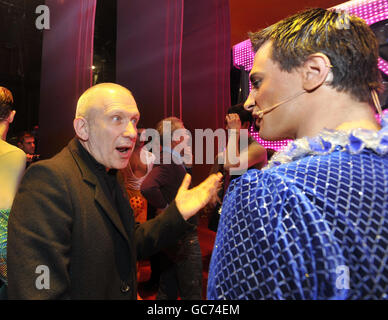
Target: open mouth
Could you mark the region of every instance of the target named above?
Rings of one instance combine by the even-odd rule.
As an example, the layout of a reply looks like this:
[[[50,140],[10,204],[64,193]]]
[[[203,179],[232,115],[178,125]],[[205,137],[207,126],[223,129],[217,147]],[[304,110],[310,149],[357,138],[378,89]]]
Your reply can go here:
[[[131,149],[130,147],[117,147],[116,150],[120,153],[125,156],[125,155],[129,155],[128,154]]]
[[[115,149],[119,151],[119,152],[124,153],[128,151],[130,149],[126,147],[119,147]]]

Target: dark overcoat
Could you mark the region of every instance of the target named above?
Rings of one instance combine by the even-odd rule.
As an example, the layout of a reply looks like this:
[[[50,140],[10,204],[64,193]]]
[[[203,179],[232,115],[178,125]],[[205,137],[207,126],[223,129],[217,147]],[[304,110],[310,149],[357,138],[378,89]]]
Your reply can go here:
[[[73,139],[60,153],[48,160],[43,160],[31,166],[24,176],[14,201],[9,218],[7,259],[8,269],[8,299],[136,299],[137,293],[136,270],[136,260],[151,255],[161,248],[175,241],[192,226],[183,219],[173,202],[165,213],[152,220],[140,225],[135,223],[128,201],[121,203],[116,210],[105,193],[93,167],[85,156],[86,151],[77,140]]]

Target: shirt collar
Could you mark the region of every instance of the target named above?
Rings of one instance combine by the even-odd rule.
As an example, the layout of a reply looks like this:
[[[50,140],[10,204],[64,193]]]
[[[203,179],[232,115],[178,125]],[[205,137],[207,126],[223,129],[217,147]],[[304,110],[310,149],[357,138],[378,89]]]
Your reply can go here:
[[[103,174],[116,175],[117,171],[116,169],[111,169],[107,171],[105,166],[99,163],[83,146],[79,141],[77,138],[77,144],[80,156],[86,161],[89,166],[93,168],[95,172],[99,174]]]

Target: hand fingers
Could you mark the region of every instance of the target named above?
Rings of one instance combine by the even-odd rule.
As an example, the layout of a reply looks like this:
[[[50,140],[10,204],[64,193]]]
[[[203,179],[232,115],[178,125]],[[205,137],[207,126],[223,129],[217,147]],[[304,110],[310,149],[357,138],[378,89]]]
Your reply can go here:
[[[188,190],[189,187],[191,182],[191,176],[190,174],[186,174],[182,182],[180,188],[179,186],[178,194],[181,191]]]
[[[226,119],[233,120],[240,119],[238,114],[236,113],[231,113],[226,115]]]
[[[208,177],[203,183],[210,184],[208,185],[212,184],[211,185],[216,184],[216,182],[220,182],[221,181],[223,176],[221,172],[217,172],[217,173],[212,174],[209,176]]]
[[[220,189],[222,181],[222,175],[219,171],[218,173],[214,175],[214,179],[212,184],[208,185],[208,189],[207,191],[211,197],[215,197],[215,203],[221,203],[221,201],[219,197],[218,196],[218,192]]]
[[[206,193],[206,191],[210,194],[216,193],[220,185],[222,178],[222,173],[218,172],[218,173],[210,175],[201,185],[201,186]]]
[[[211,175],[198,186],[193,189],[201,190],[209,195],[209,196],[214,193],[217,192],[219,186],[222,179],[222,173],[218,172],[217,174],[213,174]],[[183,191],[187,191],[190,185],[191,179],[191,175],[187,174],[186,174],[178,191],[178,193],[182,192]]]

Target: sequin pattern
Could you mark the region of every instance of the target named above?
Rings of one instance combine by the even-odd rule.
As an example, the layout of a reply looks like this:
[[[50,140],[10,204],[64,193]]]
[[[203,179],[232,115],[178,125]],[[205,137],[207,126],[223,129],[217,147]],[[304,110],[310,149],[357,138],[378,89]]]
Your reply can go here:
[[[7,229],[9,213],[10,210],[0,210],[0,278],[3,282],[7,283],[7,268],[6,263],[7,243]]]
[[[365,148],[354,154],[342,146],[333,147],[328,154],[305,155],[296,160],[273,167],[263,171],[250,170],[241,177],[232,181],[224,200],[214,248],[210,264],[208,286],[208,299],[388,299],[388,155]]]

